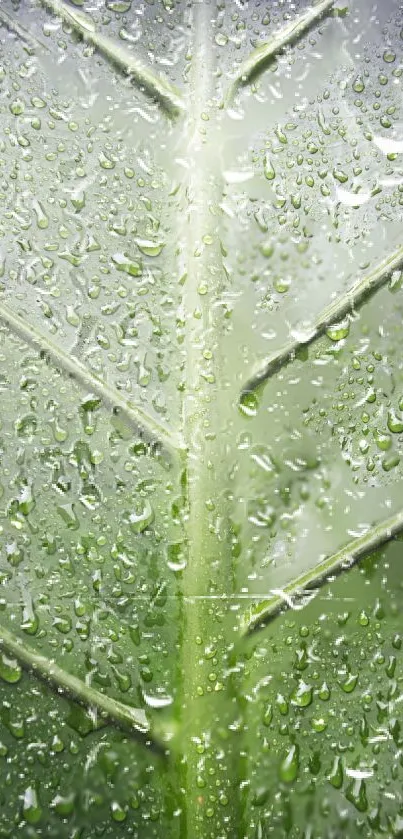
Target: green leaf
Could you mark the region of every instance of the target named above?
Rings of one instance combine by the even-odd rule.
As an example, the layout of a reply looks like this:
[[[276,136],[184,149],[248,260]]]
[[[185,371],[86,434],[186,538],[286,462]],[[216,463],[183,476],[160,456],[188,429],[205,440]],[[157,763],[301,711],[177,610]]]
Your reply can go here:
[[[0,835],[4,837],[242,839],[400,836],[402,828],[401,610],[403,368],[401,354],[403,240],[402,235],[400,9],[397,0],[388,0],[369,12],[364,0],[342,8],[330,0],[273,3],[155,0],[136,5],[132,0],[5,2],[0,11],[3,52],[0,69],[0,388],[3,395],[0,430]]]

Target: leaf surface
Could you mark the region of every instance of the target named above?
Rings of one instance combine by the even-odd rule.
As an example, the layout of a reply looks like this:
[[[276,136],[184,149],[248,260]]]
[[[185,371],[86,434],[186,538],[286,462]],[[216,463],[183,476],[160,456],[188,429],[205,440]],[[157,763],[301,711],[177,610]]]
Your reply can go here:
[[[344,8],[335,3],[148,2],[142,5],[115,0],[94,4],[42,0],[38,3],[2,4],[0,246],[1,437],[0,694],[1,836],[89,838],[101,836],[238,839],[400,835],[403,823],[401,788],[401,590],[399,573],[402,515],[403,393],[401,353],[402,192],[401,180],[401,8],[394,0],[377,5],[370,16],[363,0]]]

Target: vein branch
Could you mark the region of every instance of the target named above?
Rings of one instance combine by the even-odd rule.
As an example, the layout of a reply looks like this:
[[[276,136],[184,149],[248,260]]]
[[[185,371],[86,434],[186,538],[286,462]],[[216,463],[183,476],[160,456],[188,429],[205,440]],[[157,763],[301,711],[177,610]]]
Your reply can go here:
[[[403,531],[403,508],[394,515],[369,528],[365,534],[350,541],[338,551],[322,560],[313,568],[294,579],[281,590],[274,592],[272,597],[261,601],[258,606],[252,606],[244,617],[241,626],[241,635],[246,636],[251,634],[267,625],[282,611],[291,608],[297,608],[294,600],[303,599],[304,594],[320,588],[326,584],[330,579],[350,569],[360,560],[392,540]]]
[[[17,659],[23,666],[48,682],[57,689],[65,692],[79,703],[98,710],[112,722],[127,729],[136,734],[144,743],[148,743],[157,750],[163,750],[163,745],[150,733],[150,725],[144,710],[132,707],[98,691],[88,684],[65,670],[50,659],[43,655],[38,653],[22,639],[4,627],[0,627],[0,646]]]
[[[293,20],[282,28],[267,41],[255,48],[240,66],[237,71],[236,75],[227,92],[225,99],[225,106],[231,105],[239,87],[246,86],[264,72],[278,54],[288,46],[296,42],[310,29],[319,22],[322,17],[333,7],[335,0],[319,0],[321,1],[299,15]]]
[[[97,49],[102,55],[123,72],[129,75],[135,84],[160,105],[162,109],[170,116],[176,116],[185,109],[184,102],[181,92],[163,75],[155,72],[125,48],[97,30],[92,18],[70,6],[61,0],[39,0],[40,4],[71,25],[78,35]]]
[[[393,272],[403,268],[403,246],[401,246],[378,265],[367,275],[354,283],[346,293],[342,295],[322,310],[307,333],[300,338],[293,338],[268,357],[250,376],[241,389],[241,395],[255,391],[260,385],[269,379],[295,358],[298,351],[311,345],[321,337],[329,327],[351,314],[388,282]]]
[[[6,304],[0,302],[0,318],[10,329],[38,351],[42,357],[47,357],[60,369],[98,394],[105,403],[113,408],[118,408],[123,416],[137,429],[152,441],[158,442],[166,449],[173,452],[178,452],[181,448],[181,443],[173,433],[166,429],[151,416],[141,409],[131,404],[114,388],[86,368],[79,360],[72,356],[52,342],[24,320],[21,316],[11,311]]]

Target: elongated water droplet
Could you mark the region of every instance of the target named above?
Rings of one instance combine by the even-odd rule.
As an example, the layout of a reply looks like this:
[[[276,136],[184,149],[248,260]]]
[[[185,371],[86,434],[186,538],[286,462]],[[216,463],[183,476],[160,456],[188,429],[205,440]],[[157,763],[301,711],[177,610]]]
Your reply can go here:
[[[280,765],[279,774],[282,781],[286,783],[292,783],[297,777],[299,769],[299,747],[293,744],[286,754]]]
[[[27,823],[34,825],[40,821],[42,814],[42,809],[40,806],[38,796],[35,787],[30,786],[25,789],[23,804],[23,816]]]
[[[337,789],[341,789],[343,782],[343,777],[344,777],[342,760],[340,756],[336,756],[334,760],[333,765],[328,777],[329,782]]]
[[[270,181],[274,180],[275,178],[275,170],[271,161],[269,157],[265,155],[264,162],[264,174],[266,179]]]
[[[356,808],[360,812],[365,812],[368,807],[366,792],[366,785],[364,779],[355,779],[351,784],[346,791],[346,797]]]

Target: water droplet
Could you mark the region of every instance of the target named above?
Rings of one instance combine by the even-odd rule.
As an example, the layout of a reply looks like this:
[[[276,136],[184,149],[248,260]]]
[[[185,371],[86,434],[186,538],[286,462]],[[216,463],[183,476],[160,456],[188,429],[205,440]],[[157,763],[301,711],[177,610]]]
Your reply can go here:
[[[129,626],[129,634],[132,641],[136,646],[140,645],[141,638],[139,626],[140,625],[137,624]]]
[[[389,472],[398,466],[400,462],[400,458],[398,454],[391,454],[382,459],[382,467],[385,472]]]
[[[98,158],[101,168],[109,170],[115,168],[115,162],[103,152],[102,151]]]
[[[328,701],[330,697],[330,690],[326,682],[323,682],[318,692],[318,694],[319,698],[323,701]]]
[[[360,613],[359,618],[359,624],[362,626],[366,626],[369,624],[369,620],[368,616],[364,610],[363,609]]]
[[[334,760],[333,765],[328,777],[329,782],[337,789],[341,789],[343,782],[343,777],[344,777],[342,760],[340,756],[336,756]]]
[[[275,170],[269,157],[266,155],[264,158],[264,175],[267,180],[271,181],[275,179]]]
[[[291,700],[292,704],[302,708],[304,708],[310,705],[312,701],[313,691],[312,687],[301,680],[296,688],[293,692],[291,696]]]
[[[105,4],[107,9],[114,12],[119,13],[124,13],[130,10],[131,6],[131,0],[106,0]]]
[[[9,108],[12,114],[16,116],[17,116],[21,115],[24,111],[25,109],[25,105],[22,99],[18,98],[11,103],[10,102]]]
[[[74,503],[69,503],[71,504],[59,505],[56,506],[56,510],[68,528],[72,530],[76,530],[79,529],[80,524],[74,509]]]
[[[387,423],[388,429],[393,433],[403,433],[403,417],[399,412],[399,414],[393,410],[389,410]]]
[[[145,702],[148,706],[152,708],[159,709],[167,707],[173,704],[173,697],[167,694],[163,695],[155,694],[153,695],[143,692],[143,698]]]
[[[330,325],[326,331],[326,335],[333,341],[336,342],[345,338],[348,336],[350,328],[350,322],[347,317],[340,322]]]
[[[37,224],[39,229],[45,229],[49,226],[49,221],[47,216],[43,208],[41,203],[35,198],[32,203],[33,209],[36,215],[37,219]]]
[[[158,256],[161,252],[164,246],[164,243],[160,241],[155,242],[151,240],[135,238],[135,242],[140,251],[145,255],[153,257]]]
[[[14,542],[9,542],[6,546],[6,554],[7,560],[11,566],[16,567],[22,563],[24,559],[24,553],[22,547],[20,547],[16,541],[12,541]]]
[[[142,266],[141,262],[128,257],[124,254],[116,253],[112,256],[112,260],[118,270],[127,274],[134,277],[139,277],[142,273]]]
[[[25,789],[23,804],[23,816],[27,823],[34,825],[40,821],[42,814],[42,809],[40,806],[38,796],[35,787],[30,786]]]
[[[299,747],[293,744],[286,754],[280,765],[279,772],[281,781],[288,783],[292,783],[297,777],[299,769]]]
[[[346,797],[356,808],[360,812],[365,812],[368,807],[366,792],[366,785],[364,780],[360,778],[357,778],[350,784],[346,791]]]
[[[374,439],[377,446],[381,451],[387,451],[391,448],[392,444],[392,439],[389,434],[386,434],[381,431],[375,430],[374,433]]]
[[[333,170],[333,177],[340,183],[346,183],[348,180],[348,176],[343,170],[336,168],[334,169]]]
[[[58,616],[54,618],[52,625],[62,634],[68,634],[72,627],[72,623],[70,617],[66,616],[62,617],[63,616]]]
[[[64,795],[56,795],[52,801],[50,806],[59,816],[66,817],[70,815],[74,812],[75,804],[75,792]]]
[[[289,709],[289,705],[288,701],[284,695],[279,693],[276,697],[276,704],[280,713],[285,717],[288,713]]]
[[[150,502],[147,498],[143,503],[142,509],[138,512],[132,512],[129,516],[130,528],[136,533],[141,533],[151,525],[154,520],[154,512]]]
[[[113,664],[111,669],[112,669],[120,691],[124,693],[128,691],[132,685],[132,682],[130,674],[119,671]]]
[[[34,604],[31,596],[28,592],[24,592],[24,602],[21,626],[21,629],[29,635],[34,635],[37,633],[39,626],[39,620],[35,610]]]
[[[125,809],[118,802],[114,801],[111,805],[111,811],[112,819],[117,822],[124,822],[127,817],[127,813]]]
[[[263,724],[266,726],[270,726],[273,716],[273,712],[272,705],[268,704],[264,712],[263,719]]]
[[[365,85],[362,76],[358,74],[355,79],[352,86],[354,91],[357,93],[361,93],[365,90]]]
[[[319,733],[323,732],[327,727],[327,723],[325,719],[322,717],[318,717],[320,718],[313,718],[312,721],[312,726],[313,730]]]
[[[258,405],[258,398],[256,394],[257,393],[247,392],[242,394],[240,402],[239,409],[242,414],[247,417],[253,417],[257,415]]]
[[[6,682],[12,684],[19,682],[22,676],[22,670],[17,660],[8,657],[6,653],[0,652],[0,677]]]
[[[353,692],[357,684],[358,679],[358,675],[349,674],[346,679],[341,685],[342,688],[345,693],[349,693]]]

